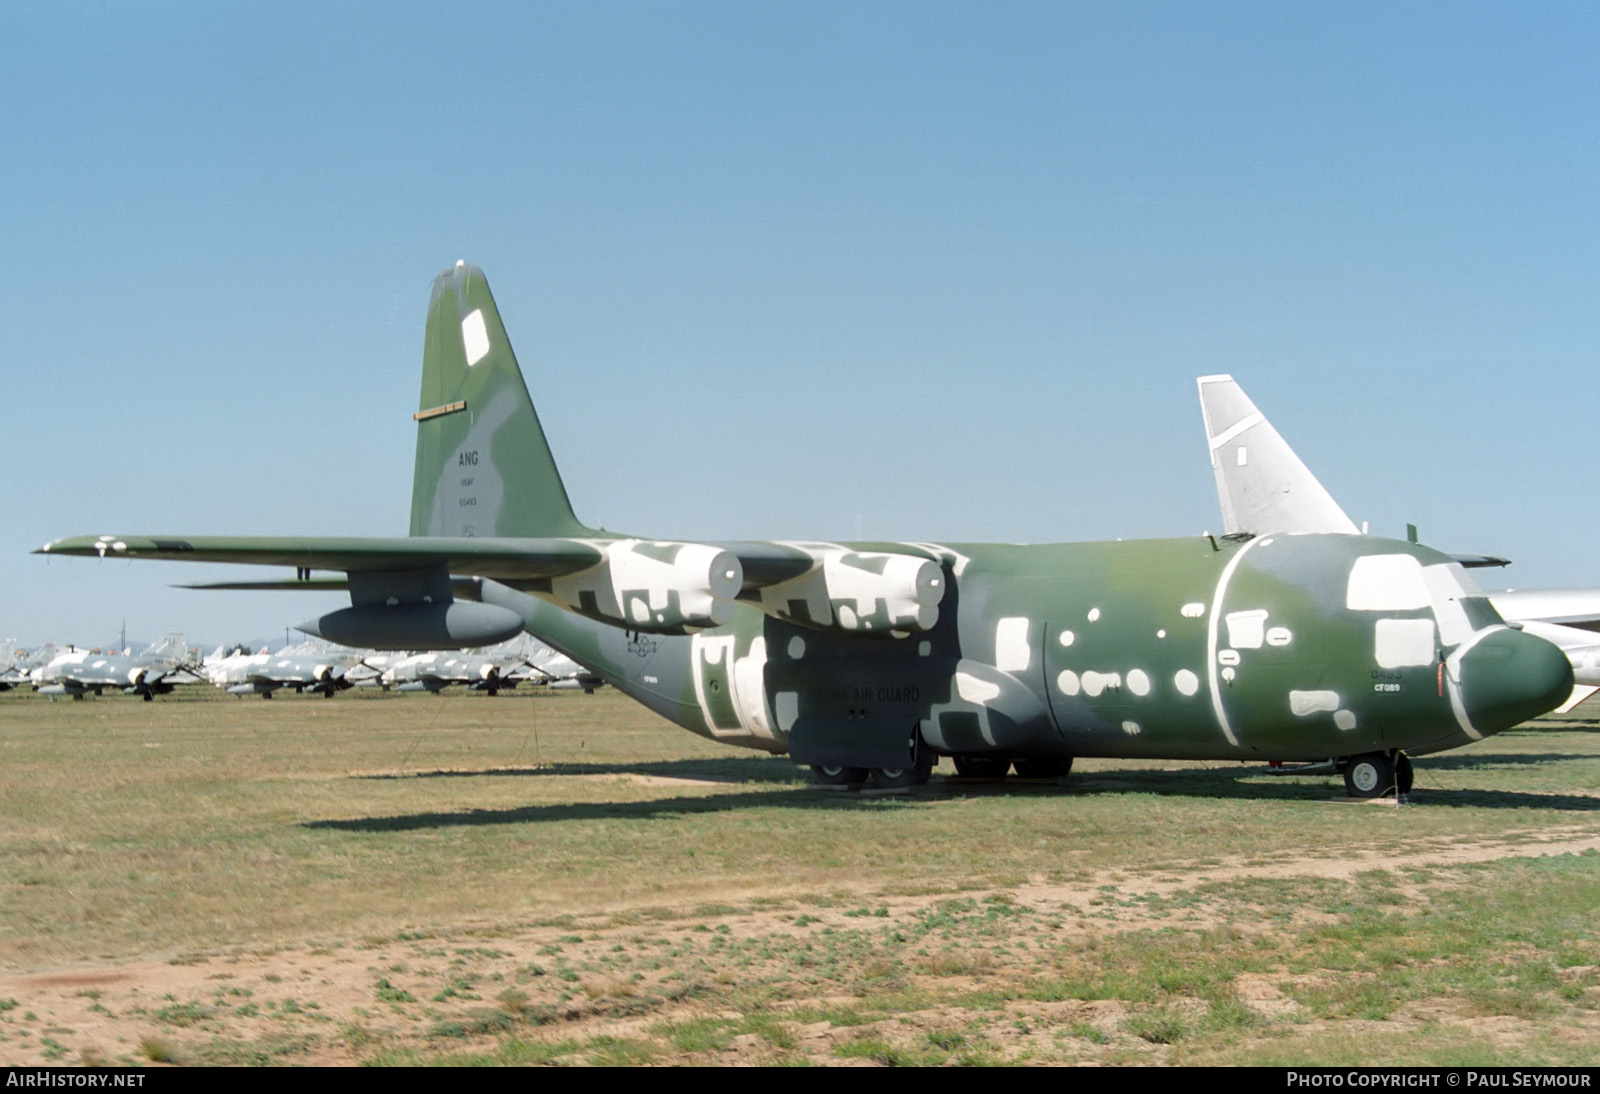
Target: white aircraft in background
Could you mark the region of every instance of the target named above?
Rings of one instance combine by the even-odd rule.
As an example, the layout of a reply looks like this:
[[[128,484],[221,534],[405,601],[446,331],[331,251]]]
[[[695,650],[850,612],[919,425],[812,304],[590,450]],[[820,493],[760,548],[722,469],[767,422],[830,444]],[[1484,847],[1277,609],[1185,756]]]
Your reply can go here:
[[[587,694],[591,694],[606,682],[600,676],[566,655],[547,648],[543,648],[529,659],[524,667],[516,670],[511,675],[527,679],[534,684],[545,685],[552,689],[581,689]]]
[[[206,660],[202,672],[212,683],[235,695],[259,694],[269,700],[275,691],[288,688],[300,693],[309,692],[331,697],[336,691],[352,686],[348,676],[350,669],[361,662],[360,651],[340,649],[326,643],[306,642],[271,653],[266,650],[253,654],[241,648],[229,653],[221,646]]]
[[[526,634],[502,643],[476,650],[418,652],[391,662],[383,671],[380,678],[383,686],[405,691],[427,691],[436,693],[450,686],[461,686],[495,695],[524,681],[556,687],[581,687],[590,692],[599,684],[598,678],[571,659],[535,642]]]
[[[36,666],[33,659],[34,655],[28,651],[18,647],[14,639],[6,639],[0,646],[0,691],[8,690],[28,682],[31,669]]]
[[[30,673],[35,690],[44,695],[68,695],[77,700],[90,693],[98,695],[108,688],[117,688],[128,694],[136,694],[150,702],[156,694],[168,694],[181,680],[177,679],[193,656],[179,633],[172,633],[135,656],[125,650],[73,649],[62,651]]]
[[[1200,400],[1226,535],[1263,535],[1269,533],[1362,533],[1230,375],[1212,375],[1198,378]],[[1570,698],[1555,711],[1564,714],[1600,688],[1600,588],[1507,591],[1488,593],[1490,601],[1506,622],[1560,647],[1572,663],[1575,683]],[[1506,560],[1488,556],[1456,556],[1457,562],[1466,567],[1506,565]]]

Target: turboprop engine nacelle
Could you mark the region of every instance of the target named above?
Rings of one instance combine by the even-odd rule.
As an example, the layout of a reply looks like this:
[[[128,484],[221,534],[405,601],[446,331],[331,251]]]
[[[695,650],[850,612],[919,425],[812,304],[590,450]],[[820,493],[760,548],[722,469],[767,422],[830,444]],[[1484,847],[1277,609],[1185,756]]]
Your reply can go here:
[[[647,633],[682,634],[722,625],[733,617],[736,598],[743,584],[743,566],[733,553],[706,544],[628,540],[596,543],[604,558],[599,564],[574,574],[553,579],[545,598],[565,608],[597,620]]]
[[[941,566],[930,560],[897,553],[847,551],[841,548],[804,546],[818,561],[806,574],[760,589],[762,611],[774,617],[812,628],[888,634],[902,634],[930,630],[937,621],[946,583]]]

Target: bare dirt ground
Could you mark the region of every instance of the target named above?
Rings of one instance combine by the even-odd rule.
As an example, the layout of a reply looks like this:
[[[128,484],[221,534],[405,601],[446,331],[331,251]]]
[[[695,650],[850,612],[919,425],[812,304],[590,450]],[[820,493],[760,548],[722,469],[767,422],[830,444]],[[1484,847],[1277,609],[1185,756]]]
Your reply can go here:
[[[551,924],[452,921],[385,938],[361,938],[74,968],[0,978],[0,1006],[8,1035],[0,1049],[4,1064],[221,1063],[349,1064],[387,1057],[402,1062],[454,1053],[493,1052],[514,1037],[527,1061],[761,1064],[779,1062],[888,1063],[871,1045],[916,1035],[937,1045],[942,1031],[973,1028],[971,1008],[953,1000],[1017,969],[1017,955],[933,956],[899,973],[904,997],[936,984],[938,1002],[879,1015],[849,1012],[857,998],[829,978],[808,979],[793,957],[819,938],[843,939],[928,921],[954,894],[888,896],[862,889],[867,907],[798,905],[776,878],[769,899],[710,912],[692,907],[643,914],[625,907]],[[1021,930],[1037,930],[1039,917],[1051,917],[1050,939],[1090,945],[1123,932],[1162,924],[1149,901],[1244,879],[1348,878],[1396,865],[1439,867],[1600,850],[1593,826],[1573,825],[1464,842],[1436,839],[1403,840],[1380,854],[1327,853],[1269,862],[1229,860],[1140,871],[1109,871],[1070,887],[1037,879],[1003,890],[961,891],[958,902],[967,912],[1000,906],[1039,913]],[[1173,1049],[1158,1038],[1118,1037],[1128,1007],[1118,1000],[1069,999],[1061,1001],[1008,1000],[982,1019],[984,1059],[1080,1062],[1173,1062]],[[1379,1024],[1390,1035],[1431,1023],[1456,1023],[1464,1036],[1514,1047],[1529,1031],[1517,1017],[1479,1017],[1413,1005]],[[1284,994],[1284,974],[1246,973],[1234,981],[1239,1000],[1261,1015],[1281,1017],[1298,1006]],[[740,1008],[720,1005],[727,996],[780,983],[791,1000],[767,1002],[768,1029],[752,1031]],[[1185,924],[1197,931],[1226,926],[1216,909],[1200,908]],[[1600,1029],[1589,1020],[1569,1029],[1570,1037],[1593,1044]],[[1063,1029],[1077,1031],[1064,1049]],[[1103,914],[1113,892],[1114,915]],[[874,975],[868,956],[861,975]]]

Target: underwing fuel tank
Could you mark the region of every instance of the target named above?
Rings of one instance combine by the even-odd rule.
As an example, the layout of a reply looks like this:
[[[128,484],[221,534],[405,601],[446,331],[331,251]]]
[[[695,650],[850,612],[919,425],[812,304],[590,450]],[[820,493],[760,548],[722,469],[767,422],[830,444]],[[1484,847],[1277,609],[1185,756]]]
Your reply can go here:
[[[411,604],[353,607],[336,611],[297,625],[299,631],[350,647],[384,650],[450,649],[494,645],[522,632],[522,618],[514,612],[494,605],[462,601],[440,604]]]

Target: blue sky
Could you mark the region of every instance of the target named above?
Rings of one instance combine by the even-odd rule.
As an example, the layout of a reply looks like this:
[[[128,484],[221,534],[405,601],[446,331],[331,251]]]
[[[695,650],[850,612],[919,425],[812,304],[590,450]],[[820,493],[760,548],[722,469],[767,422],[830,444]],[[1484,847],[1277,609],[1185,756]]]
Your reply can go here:
[[[274,634],[338,600],[171,591],[170,582],[240,577],[230,568],[41,559],[26,553],[49,538],[90,532],[404,534],[424,311],[432,276],[461,257],[487,272],[580,517],[616,529],[675,538],[885,538],[1044,541],[1194,534],[1220,525],[1193,386],[1196,375],[1231,371],[1355,518],[1396,536],[1413,520],[1437,547],[1511,555],[1517,565],[1486,585],[1600,585],[1589,471],[1600,316],[1600,10],[1590,4],[1358,3],[255,4],[47,2],[0,5],[6,264],[0,275],[0,355],[10,500],[0,539],[0,637],[86,642],[179,629],[204,642]]]

